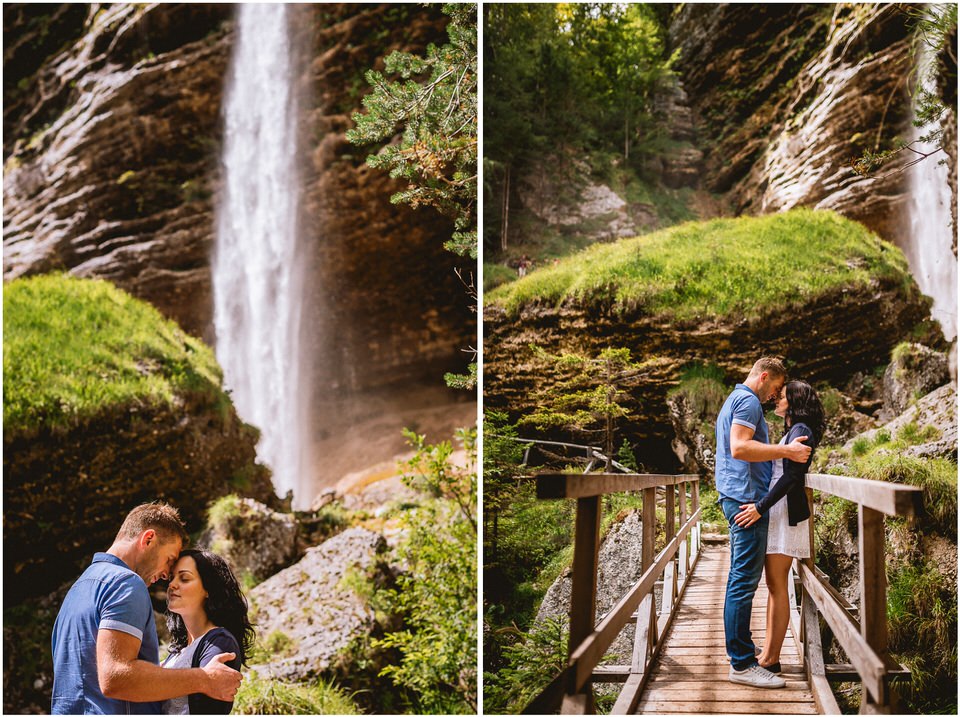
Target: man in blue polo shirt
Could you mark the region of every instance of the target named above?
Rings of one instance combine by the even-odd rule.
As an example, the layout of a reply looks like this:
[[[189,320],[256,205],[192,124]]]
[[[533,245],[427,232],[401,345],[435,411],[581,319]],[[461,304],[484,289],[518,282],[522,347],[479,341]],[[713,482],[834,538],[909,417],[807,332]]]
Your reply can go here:
[[[240,673],[224,664],[236,656],[231,653],[221,654],[205,667],[186,670],[165,670],[159,667],[159,647],[152,604],[147,587],[160,578],[166,579],[188,537],[176,509],[160,502],[140,505],[127,516],[109,551],[95,554],[93,562],[70,589],[58,613],[52,636],[54,678],[51,710],[52,714],[160,714],[163,700],[199,692],[231,702],[240,683]]]
[[[753,600],[763,569],[767,541],[768,515],[747,527],[738,526],[733,520],[743,504],[757,501],[767,492],[772,473],[772,460],[786,458],[804,463],[811,450],[802,437],[787,445],[769,445],[762,403],[778,397],[786,381],[786,370],[779,359],[765,357],[757,361],[742,384],[737,384],[726,400],[717,418],[716,433],[717,442],[715,480],[720,504],[729,525],[731,557],[724,607],[724,625],[727,652],[731,662],[729,681],[764,688],[785,688],[785,681],[758,665],[750,628]]]

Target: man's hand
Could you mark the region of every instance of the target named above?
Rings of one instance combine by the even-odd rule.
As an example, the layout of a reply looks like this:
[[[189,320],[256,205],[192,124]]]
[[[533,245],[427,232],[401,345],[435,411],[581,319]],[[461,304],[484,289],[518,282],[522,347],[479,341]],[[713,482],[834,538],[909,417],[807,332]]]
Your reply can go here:
[[[749,527],[758,521],[762,515],[757,511],[755,503],[749,503],[740,506],[741,512],[734,516],[734,522],[741,527]]]
[[[784,457],[794,462],[801,463],[806,463],[812,450],[809,446],[802,443],[809,438],[806,436],[799,436],[793,441],[784,447],[785,454]]]
[[[201,668],[206,674],[210,683],[203,692],[214,699],[222,701],[233,701],[242,679],[240,672],[225,664],[236,657],[235,653],[222,653],[217,655],[206,665]]]

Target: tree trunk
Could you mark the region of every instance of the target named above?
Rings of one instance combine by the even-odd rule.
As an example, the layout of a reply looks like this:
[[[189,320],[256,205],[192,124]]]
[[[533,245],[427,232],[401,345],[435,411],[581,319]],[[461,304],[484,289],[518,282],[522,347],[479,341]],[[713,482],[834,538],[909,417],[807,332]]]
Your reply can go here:
[[[624,153],[625,161],[629,159],[629,115],[625,112],[624,135]]]
[[[511,170],[510,165],[506,165],[505,169],[504,186],[502,205],[501,226],[501,251],[506,252],[508,245],[509,200],[510,196],[510,184]]]

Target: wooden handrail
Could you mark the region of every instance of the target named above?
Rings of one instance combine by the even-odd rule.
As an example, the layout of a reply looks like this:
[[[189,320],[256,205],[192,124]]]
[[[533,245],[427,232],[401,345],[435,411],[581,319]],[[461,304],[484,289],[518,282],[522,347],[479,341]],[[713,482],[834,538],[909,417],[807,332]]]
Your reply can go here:
[[[820,474],[806,474],[806,486],[856,503],[889,516],[910,517],[919,513],[922,502],[922,490],[916,487],[840,475]]]
[[[557,473],[542,473],[536,475],[537,495],[538,499],[552,499],[579,498],[602,495],[619,492],[637,491],[653,487],[663,487],[700,480],[697,474],[681,475],[601,473],[587,474]]]
[[[887,603],[884,516],[913,517],[922,511],[922,490],[916,487],[852,477],[823,474],[806,474],[806,484],[811,510],[811,550],[813,546],[813,489],[858,503],[858,534],[860,598],[859,620],[853,615],[847,600],[826,581],[825,576],[814,565],[813,557],[796,563],[802,589],[804,640],[804,663],[818,704],[831,706],[831,712],[837,708],[827,682],[828,671],[823,663],[818,616],[822,616],[851,662],[862,683],[861,713],[890,713],[895,707],[896,697],[889,685],[891,680],[904,675],[904,669],[893,661],[889,653],[886,611]]]
[[[700,520],[699,475],[541,473],[536,476],[538,499],[577,499],[577,505],[570,610],[569,660],[567,667],[525,708],[524,713],[542,713],[556,710],[562,704],[563,712],[593,712],[591,682],[603,674],[594,672],[601,658],[636,611],[636,630],[630,670],[613,713],[623,713],[633,708],[649,675],[649,664],[659,653],[662,643],[659,636],[669,627],[692,568],[699,556]],[[643,491],[641,577],[595,625],[595,619],[601,497],[607,494],[628,491]],[[654,557],[654,537],[656,533],[657,488],[665,488],[666,546]],[[653,590],[663,577],[662,613],[658,620]]]
[[[669,544],[658,554],[656,559],[633,586],[606,615],[591,633],[576,648],[570,656],[570,665],[573,669],[573,681],[570,686],[573,692],[579,691],[590,677],[594,668],[616,638],[644,597],[651,593],[660,575],[668,563],[677,553],[681,543],[700,518],[699,510],[685,524]],[[643,616],[638,616],[638,625]]]

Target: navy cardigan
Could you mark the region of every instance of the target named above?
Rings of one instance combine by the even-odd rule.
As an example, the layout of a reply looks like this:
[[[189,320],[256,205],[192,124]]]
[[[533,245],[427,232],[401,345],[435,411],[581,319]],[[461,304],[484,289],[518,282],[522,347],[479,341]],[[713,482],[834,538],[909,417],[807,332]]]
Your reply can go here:
[[[805,477],[813,456],[813,452],[816,448],[816,440],[813,432],[805,423],[797,423],[790,427],[784,443],[790,443],[800,436],[808,436],[807,445],[811,446],[811,452],[806,462],[801,464],[785,458],[783,459],[783,474],[774,487],[755,504],[758,512],[763,515],[778,501],[786,495],[787,501],[789,525],[794,526],[810,517],[810,512],[805,490]]]
[[[217,654],[226,653],[234,653],[238,656],[225,664],[239,671],[241,665],[239,656],[240,652],[238,642],[230,631],[221,627],[215,627],[200,638],[200,643],[194,651],[192,667],[202,667],[209,663]],[[233,701],[220,701],[202,693],[193,693],[188,696],[189,711],[191,715],[203,714],[207,715],[218,714],[229,714],[233,705]]]

